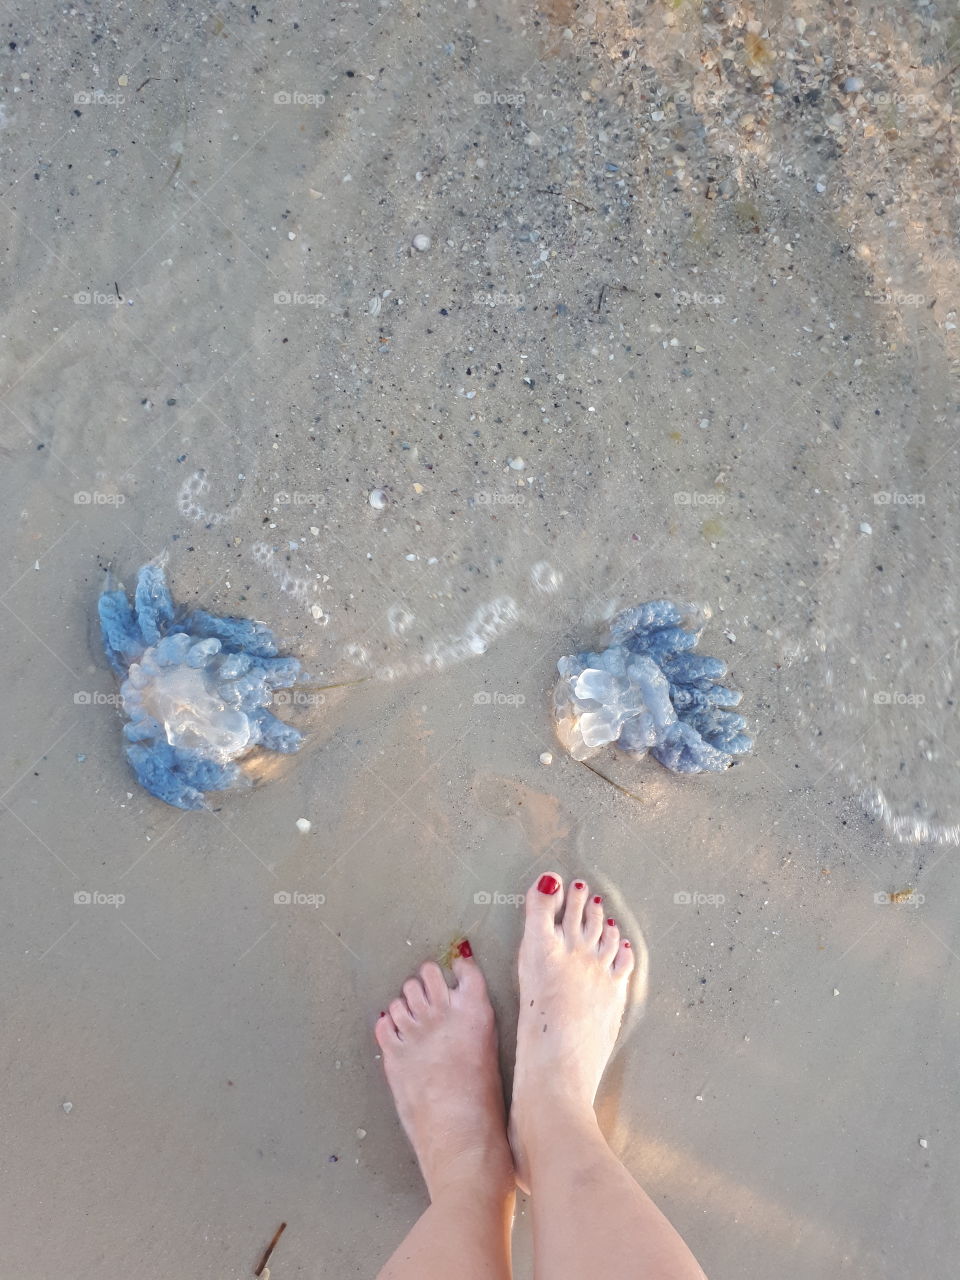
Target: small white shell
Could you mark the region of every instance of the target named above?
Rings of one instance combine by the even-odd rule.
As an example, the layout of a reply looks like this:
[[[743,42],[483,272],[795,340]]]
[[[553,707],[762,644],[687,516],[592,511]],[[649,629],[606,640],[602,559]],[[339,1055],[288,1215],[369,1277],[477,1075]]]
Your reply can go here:
[[[368,311],[371,316],[376,316],[381,312],[382,302],[380,295],[376,295],[371,298],[368,304]]]
[[[432,242],[431,237],[423,233],[419,233],[413,237],[412,244],[414,249],[420,252],[426,252],[431,248]]]
[[[377,488],[371,491],[368,496],[369,505],[376,510],[383,510],[387,505],[388,500],[386,492],[382,489]]]
[[[296,821],[296,829],[302,834],[307,834],[311,831],[312,824],[307,818],[301,818]]]

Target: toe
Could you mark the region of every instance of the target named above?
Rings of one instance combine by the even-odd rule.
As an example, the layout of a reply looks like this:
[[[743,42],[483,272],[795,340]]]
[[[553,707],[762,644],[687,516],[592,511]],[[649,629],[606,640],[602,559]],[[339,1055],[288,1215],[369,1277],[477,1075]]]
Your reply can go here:
[[[620,943],[613,965],[614,973],[619,977],[628,977],[636,963],[635,954],[630,941],[624,939]]]
[[[427,997],[422,983],[419,978],[413,977],[404,982],[403,989],[404,996],[411,1014],[415,1019],[421,1016],[426,1012],[428,1005]]]
[[[567,891],[563,915],[563,930],[568,943],[578,945],[582,942],[584,917],[584,910],[588,897],[588,888],[586,882],[582,879],[575,879],[570,885]]]
[[[546,934],[555,930],[557,912],[563,901],[561,877],[555,873],[548,872],[542,875],[526,894],[525,907],[526,929],[534,933]]]
[[[374,1032],[378,1044],[385,1052],[399,1043],[395,1024],[389,1012],[382,1012],[375,1025]]]
[[[602,934],[605,919],[603,899],[600,894],[590,895],[584,913],[584,939],[588,946],[597,947]]]
[[[402,1040],[405,1032],[410,1032],[414,1026],[414,1021],[406,1002],[401,996],[390,1002],[388,1012],[397,1030],[398,1037]]]
[[[620,943],[620,933],[616,921],[612,918],[607,918],[604,923],[603,930],[599,946],[599,955],[602,962],[608,964],[612,964],[617,954]]]
[[[435,961],[430,961],[423,964],[420,969],[420,976],[429,1004],[442,1006],[449,1001],[449,989],[440,967]]]
[[[459,949],[451,964],[451,969],[456,980],[456,986],[455,991],[468,999],[478,996],[485,990],[485,984],[482,973],[473,955],[472,948],[468,940],[464,939],[459,945]]]

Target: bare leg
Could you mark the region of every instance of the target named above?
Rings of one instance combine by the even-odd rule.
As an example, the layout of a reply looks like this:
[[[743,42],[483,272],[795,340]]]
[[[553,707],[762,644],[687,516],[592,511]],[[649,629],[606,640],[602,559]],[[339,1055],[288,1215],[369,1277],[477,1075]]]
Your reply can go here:
[[[525,928],[519,959],[520,1001],[517,1053],[510,1131],[520,1185],[531,1189],[536,1280],[581,1280],[600,1271],[625,1280],[705,1280],[703,1272],[677,1232],[613,1154],[600,1131],[593,1108],[596,1091],[620,1030],[634,958],[630,942],[622,940],[615,922],[605,919],[602,901],[581,879],[573,882],[564,898],[560,877],[548,873],[527,894]]]
[[[499,1069],[495,1020],[482,975],[466,943],[463,952],[452,964],[456,985],[450,989],[439,966],[431,961],[403,985],[403,996],[393,1000],[376,1025],[376,1038],[382,1050],[385,1070],[401,1121],[417,1156],[432,1202],[381,1272],[378,1280],[510,1280],[510,1240],[515,1194],[514,1172],[505,1127],[503,1088]]]

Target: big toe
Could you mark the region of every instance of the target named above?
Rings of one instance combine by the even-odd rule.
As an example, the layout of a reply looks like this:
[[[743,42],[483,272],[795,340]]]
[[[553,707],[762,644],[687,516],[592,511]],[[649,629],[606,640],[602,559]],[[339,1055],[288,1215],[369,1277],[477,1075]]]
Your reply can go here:
[[[563,881],[557,873],[548,872],[541,875],[527,893],[525,899],[525,908],[526,930],[535,934],[547,934],[555,929],[558,913],[563,903]]]

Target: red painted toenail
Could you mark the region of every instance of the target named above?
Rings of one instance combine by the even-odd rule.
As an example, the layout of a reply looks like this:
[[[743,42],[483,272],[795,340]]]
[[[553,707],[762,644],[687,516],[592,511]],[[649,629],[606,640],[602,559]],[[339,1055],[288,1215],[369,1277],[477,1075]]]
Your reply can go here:
[[[537,889],[542,893],[548,895],[553,895],[560,889],[560,882],[556,877],[551,874],[544,874],[538,882]]]
[[[458,950],[459,956],[463,958],[471,958],[473,954],[471,945],[468,939],[464,939],[459,943]]]
[[[386,1012],[385,1011],[381,1011],[379,1015],[380,1018],[384,1018],[386,1016]]]
[[[610,927],[615,927],[616,923],[615,918],[607,918],[607,925]]]
[[[574,888],[581,890],[586,887],[585,882],[578,880],[574,882]]]
[[[631,945],[630,941],[624,941],[623,945],[626,949],[631,947]]]
[[[603,900],[601,895],[598,895],[593,898],[593,904],[600,904]]]

